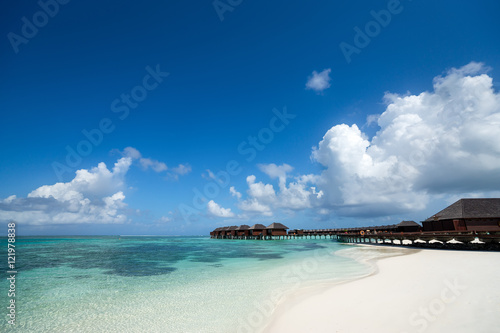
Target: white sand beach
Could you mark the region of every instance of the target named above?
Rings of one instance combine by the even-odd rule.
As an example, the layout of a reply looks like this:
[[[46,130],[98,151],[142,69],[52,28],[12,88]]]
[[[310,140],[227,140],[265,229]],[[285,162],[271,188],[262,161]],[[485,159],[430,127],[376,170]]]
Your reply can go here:
[[[395,332],[402,333],[425,332],[482,332],[500,332],[500,287],[498,286],[500,274],[500,252],[451,251],[439,250],[423,250],[408,255],[382,259],[376,262],[377,269],[375,273],[367,277],[354,281],[337,285],[323,286],[296,293],[281,303],[272,315],[270,323],[265,329],[265,333],[322,332],[346,333],[351,332]]]

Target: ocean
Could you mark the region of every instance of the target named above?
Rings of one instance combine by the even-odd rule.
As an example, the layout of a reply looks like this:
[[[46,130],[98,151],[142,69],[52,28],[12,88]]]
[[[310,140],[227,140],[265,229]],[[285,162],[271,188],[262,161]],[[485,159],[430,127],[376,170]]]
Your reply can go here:
[[[373,267],[361,262],[381,255],[375,251],[361,251],[362,247],[340,244],[329,239],[314,240],[306,239],[264,241],[260,240],[222,240],[199,237],[109,236],[103,237],[18,237],[16,241],[16,323],[14,328],[7,321],[9,282],[4,268],[0,294],[0,299],[5,315],[0,325],[0,331],[29,332],[257,332],[264,327],[276,305],[297,290],[319,283],[332,283],[352,280],[366,275],[373,271]],[[6,239],[1,239],[0,246],[7,249]]]

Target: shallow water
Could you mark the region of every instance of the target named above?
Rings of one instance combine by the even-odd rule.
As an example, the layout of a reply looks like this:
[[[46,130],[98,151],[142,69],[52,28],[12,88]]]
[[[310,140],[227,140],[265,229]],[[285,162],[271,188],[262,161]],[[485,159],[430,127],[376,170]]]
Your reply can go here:
[[[285,295],[314,281],[344,281],[366,275],[372,268],[361,263],[354,253],[349,256],[336,254],[347,247],[330,240],[283,240],[267,241],[245,240],[216,240],[205,237],[125,237],[110,237],[18,238],[16,244],[17,275],[16,284],[16,323],[14,331],[25,332],[255,332],[264,326],[275,306]],[[3,269],[0,296],[1,304],[8,305],[7,293],[9,286]],[[12,329],[5,318],[0,324],[0,330]],[[7,248],[6,240],[2,238],[0,247]]]

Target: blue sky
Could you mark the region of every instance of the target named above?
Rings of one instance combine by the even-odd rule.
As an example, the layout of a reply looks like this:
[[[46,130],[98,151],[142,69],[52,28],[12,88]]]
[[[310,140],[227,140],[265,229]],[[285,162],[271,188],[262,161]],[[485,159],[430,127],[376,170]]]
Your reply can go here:
[[[351,1],[341,4],[330,1],[150,1],[143,3],[128,1],[41,1],[5,1],[0,12],[3,41],[0,45],[1,62],[0,131],[2,162],[0,166],[0,222],[17,221],[19,234],[162,234],[175,235],[206,234],[216,226],[279,222],[294,228],[321,228],[396,223],[403,219],[422,220],[459,198],[473,196],[498,197],[500,166],[498,72],[500,68],[499,4],[491,0],[460,4],[450,1]]]

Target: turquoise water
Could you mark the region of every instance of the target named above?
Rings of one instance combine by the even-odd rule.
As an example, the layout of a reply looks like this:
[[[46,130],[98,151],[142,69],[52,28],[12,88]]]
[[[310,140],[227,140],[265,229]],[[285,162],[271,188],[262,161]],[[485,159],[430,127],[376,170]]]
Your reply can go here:
[[[369,273],[370,267],[348,257],[339,255],[339,250],[349,247],[329,240],[284,240],[276,241],[234,240],[216,240],[205,237],[125,237],[17,238],[16,245],[17,276],[16,283],[16,325],[13,331],[5,316],[0,325],[0,331],[39,332],[256,332],[265,325],[275,306],[292,292],[319,281],[342,281],[356,278]],[[9,283],[3,268],[0,301],[7,308]],[[6,240],[2,238],[0,247],[7,249]]]

